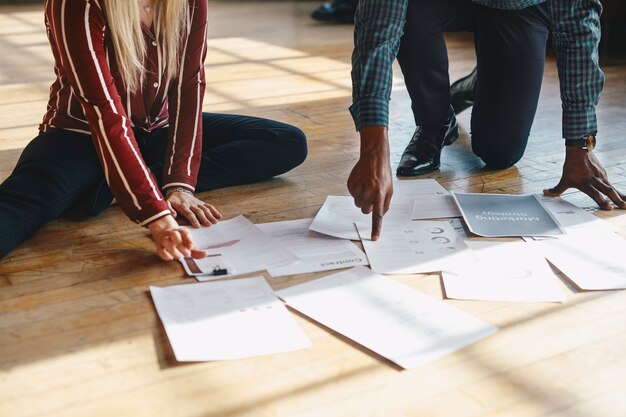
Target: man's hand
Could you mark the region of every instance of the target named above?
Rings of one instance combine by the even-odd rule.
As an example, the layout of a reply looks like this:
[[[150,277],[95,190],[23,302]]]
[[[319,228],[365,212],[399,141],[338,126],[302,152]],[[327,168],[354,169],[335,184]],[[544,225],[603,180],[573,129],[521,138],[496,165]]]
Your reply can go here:
[[[189,221],[194,228],[198,228],[202,226],[210,226],[217,223],[221,219],[221,215],[215,207],[196,198],[192,193],[176,191],[166,195],[167,202],[175,218],[177,213],[180,214]]]
[[[566,156],[564,164],[562,177],[557,186],[551,189],[544,190],[544,194],[548,196],[559,196],[565,191],[570,188],[575,188],[583,192],[593,199],[602,210],[612,210],[613,208],[606,196],[618,207],[622,209],[626,209],[626,196],[617,190],[610,184],[606,172],[593,153],[586,150],[572,147],[566,147]]]
[[[388,210],[393,192],[392,177],[390,165],[390,154],[386,127],[382,126],[363,127],[360,131],[361,142],[360,157],[350,174],[347,185],[350,193],[354,198],[355,204],[365,214],[372,213],[372,240],[378,240],[381,232],[383,216]]]

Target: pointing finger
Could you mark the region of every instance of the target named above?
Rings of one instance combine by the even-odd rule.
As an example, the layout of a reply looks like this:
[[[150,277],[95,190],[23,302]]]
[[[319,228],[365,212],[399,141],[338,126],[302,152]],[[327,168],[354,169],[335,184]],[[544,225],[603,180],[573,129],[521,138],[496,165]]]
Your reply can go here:
[[[375,202],[374,209],[372,215],[372,231],[371,240],[376,241],[379,239],[382,227],[383,217],[384,212],[380,202]]]

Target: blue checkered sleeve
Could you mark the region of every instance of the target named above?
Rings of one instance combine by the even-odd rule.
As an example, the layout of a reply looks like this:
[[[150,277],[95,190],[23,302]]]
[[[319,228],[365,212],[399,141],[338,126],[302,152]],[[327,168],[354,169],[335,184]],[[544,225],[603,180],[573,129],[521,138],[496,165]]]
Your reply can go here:
[[[529,7],[537,5],[546,1],[547,0],[473,0],[473,2],[481,5],[487,7],[504,10],[520,10]]]
[[[574,139],[597,133],[596,107],[604,84],[604,75],[599,66],[598,49],[601,34],[600,23],[600,16],[602,12],[602,7],[599,0],[551,0],[549,4],[554,27],[553,32],[553,40],[560,81],[561,95],[563,114],[563,137],[567,139]]]
[[[389,115],[389,103],[392,85],[392,65],[398,52],[405,22],[408,0],[360,0],[355,16],[354,49],[352,57],[352,70],[353,102],[350,109],[357,130],[366,126],[387,126]]]

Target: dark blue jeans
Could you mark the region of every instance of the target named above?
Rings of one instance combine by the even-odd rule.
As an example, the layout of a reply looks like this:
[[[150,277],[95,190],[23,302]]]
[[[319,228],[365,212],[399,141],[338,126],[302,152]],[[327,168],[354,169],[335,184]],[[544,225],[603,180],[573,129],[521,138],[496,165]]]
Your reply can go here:
[[[21,155],[14,171],[0,186],[0,257],[4,256],[48,222],[78,204],[86,203],[90,214],[97,214],[110,204],[111,196],[90,136],[66,130],[58,130],[41,134],[29,143]],[[196,191],[201,192],[218,188],[261,181],[286,172],[302,163],[307,155],[306,137],[298,128],[275,121],[245,116],[203,113],[203,150]],[[164,128],[149,132],[135,131],[138,144],[146,163],[160,182],[166,150],[168,131]]]
[[[505,169],[519,161],[525,150],[537,107],[543,76],[547,41],[552,23],[546,3],[520,10],[500,10],[476,5],[468,0],[411,0],[409,4],[405,29],[398,57],[412,103],[413,112],[416,124],[426,126],[443,126],[449,113],[450,103],[447,47],[443,36],[444,32],[474,31],[478,74],[471,125],[473,151],[492,169]]]

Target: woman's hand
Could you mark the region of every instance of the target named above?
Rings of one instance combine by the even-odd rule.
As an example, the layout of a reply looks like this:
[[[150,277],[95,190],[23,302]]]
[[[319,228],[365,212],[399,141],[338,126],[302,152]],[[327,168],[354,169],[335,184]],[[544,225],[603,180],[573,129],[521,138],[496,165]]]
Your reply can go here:
[[[157,246],[156,253],[162,260],[169,261],[183,257],[192,257],[198,259],[205,257],[207,253],[196,249],[190,234],[187,230],[181,229],[177,223],[171,215],[167,215],[149,224],[148,227]]]
[[[210,226],[217,223],[221,219],[221,215],[215,207],[195,197],[191,192],[181,191],[167,192],[166,200],[174,216],[178,213],[187,219],[193,228],[198,228],[202,226]]]

